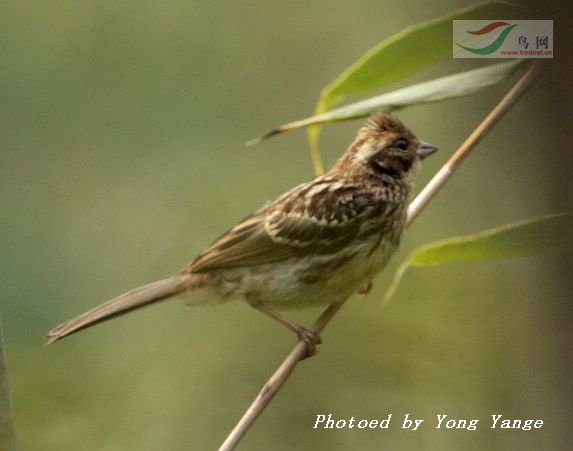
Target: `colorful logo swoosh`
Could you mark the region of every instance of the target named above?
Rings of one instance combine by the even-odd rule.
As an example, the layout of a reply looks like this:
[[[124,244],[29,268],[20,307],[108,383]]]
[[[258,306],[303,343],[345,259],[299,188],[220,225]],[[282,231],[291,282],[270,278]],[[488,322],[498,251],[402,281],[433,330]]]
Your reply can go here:
[[[509,25],[509,23],[501,21],[496,21],[498,22],[493,22],[489,24],[478,30],[472,31],[467,31],[467,33],[474,35],[481,35],[486,34],[500,27]]]
[[[492,22],[479,30],[473,31],[468,31],[468,33],[475,35],[484,35],[488,33],[501,27],[506,27],[500,34],[492,43],[485,47],[479,48],[475,48],[467,47],[458,43],[455,44],[467,51],[471,52],[475,54],[484,55],[490,54],[498,50],[501,46],[509,34],[518,24],[510,25],[505,22]]]

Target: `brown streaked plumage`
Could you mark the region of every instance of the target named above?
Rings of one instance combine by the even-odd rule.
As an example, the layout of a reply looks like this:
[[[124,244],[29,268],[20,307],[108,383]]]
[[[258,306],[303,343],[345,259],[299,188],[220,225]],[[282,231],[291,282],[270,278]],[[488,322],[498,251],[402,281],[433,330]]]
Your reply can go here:
[[[328,304],[344,300],[357,290],[368,290],[372,279],[385,265],[398,244],[404,228],[408,204],[420,160],[434,152],[436,147],[421,142],[393,115],[375,112],[360,129],[355,140],[328,173],[295,187],[246,218],[211,244],[183,270],[169,278],[134,289],[58,326],[47,334],[47,342],[53,342],[89,326],[157,301],[177,295],[188,295],[192,304],[219,303],[239,297],[293,330],[308,343],[309,355],[314,352],[313,344],[318,340],[310,332],[282,317],[274,311]]]

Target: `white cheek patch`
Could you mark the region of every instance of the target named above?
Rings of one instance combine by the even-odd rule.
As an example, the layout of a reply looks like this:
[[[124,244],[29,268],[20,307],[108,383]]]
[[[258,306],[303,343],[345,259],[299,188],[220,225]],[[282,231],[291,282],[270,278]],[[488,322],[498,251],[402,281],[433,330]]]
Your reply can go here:
[[[355,153],[353,157],[353,162],[360,163],[367,161],[378,151],[377,147],[376,147],[369,143],[364,143]]]

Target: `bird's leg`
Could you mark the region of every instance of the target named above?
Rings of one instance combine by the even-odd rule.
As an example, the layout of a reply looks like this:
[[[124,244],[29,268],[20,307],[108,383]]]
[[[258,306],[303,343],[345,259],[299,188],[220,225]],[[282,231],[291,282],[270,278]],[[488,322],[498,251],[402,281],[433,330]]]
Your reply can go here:
[[[372,280],[359,289],[357,292],[359,295],[363,295],[364,296],[368,295],[371,290],[373,286]]]
[[[296,334],[300,340],[304,342],[306,346],[307,352],[306,358],[314,356],[317,351],[316,346],[322,342],[320,336],[316,333],[301,326],[281,315],[264,304],[259,302],[250,302],[250,305],[254,308],[283,325]]]

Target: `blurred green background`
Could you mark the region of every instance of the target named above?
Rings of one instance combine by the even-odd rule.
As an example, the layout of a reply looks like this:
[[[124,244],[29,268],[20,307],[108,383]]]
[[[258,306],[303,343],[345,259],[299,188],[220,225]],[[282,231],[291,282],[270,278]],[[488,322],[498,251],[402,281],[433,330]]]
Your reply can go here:
[[[242,143],[281,123],[310,114],[320,89],[365,51],[405,26],[440,16],[473,2],[448,0],[270,2],[257,0],[235,2],[165,1],[6,1],[1,20],[0,123],[0,267],[1,305],[20,448],[31,451],[212,449],[218,446],[294,343],[292,335],[242,303],[192,310],[179,301],[170,301],[105,324],[50,347],[42,347],[42,335],[54,325],[125,290],[168,275],[181,268],[209,242],[249,212],[290,187],[313,176],[304,132],[295,132],[250,149]],[[407,234],[401,251],[367,298],[352,299],[323,334],[324,342],[317,357],[301,364],[290,381],[246,437],[241,449],[456,449],[571,449],[572,353],[571,258],[560,256],[411,270],[393,301],[382,311],[379,300],[395,266],[416,244],[571,208],[571,70],[570,7],[551,1],[534,18],[555,20],[555,54],[537,84],[493,132]],[[511,84],[507,82],[483,94],[405,111],[399,116],[423,139],[438,144],[442,151],[426,163],[418,183],[422,187]],[[313,430],[312,426],[318,413],[333,413],[336,418],[384,418],[391,412],[396,423],[387,431]],[[358,122],[326,126],[321,143],[325,159],[330,165],[353,138]],[[511,418],[542,418],[546,425],[538,431],[501,431],[488,428],[492,413]],[[434,430],[435,416],[444,413],[453,418],[480,418],[477,432]],[[419,81],[476,66],[474,61],[450,60],[407,81]],[[406,414],[427,420],[420,431],[402,431],[397,422]],[[293,313],[292,318],[310,325],[320,310]]]

